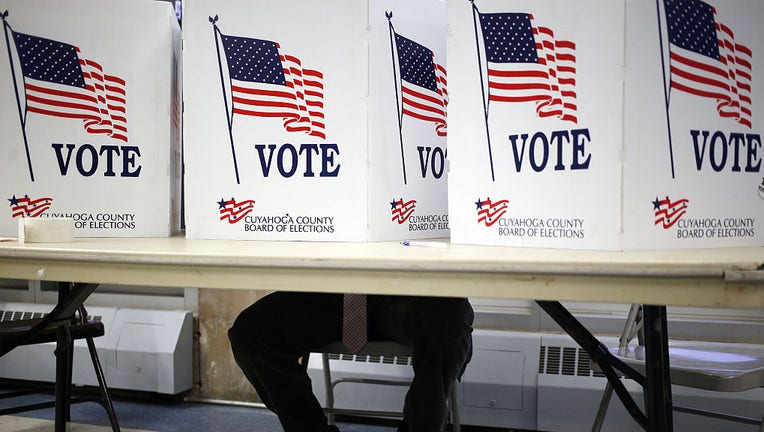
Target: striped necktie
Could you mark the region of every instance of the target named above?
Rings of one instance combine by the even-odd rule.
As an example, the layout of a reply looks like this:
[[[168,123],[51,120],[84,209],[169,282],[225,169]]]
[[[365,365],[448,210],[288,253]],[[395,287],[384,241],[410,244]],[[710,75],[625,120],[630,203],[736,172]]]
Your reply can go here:
[[[343,303],[343,331],[342,340],[345,346],[354,354],[360,351],[366,344],[368,339],[367,332],[367,312],[366,308],[367,302],[367,296],[364,294],[344,294]]]

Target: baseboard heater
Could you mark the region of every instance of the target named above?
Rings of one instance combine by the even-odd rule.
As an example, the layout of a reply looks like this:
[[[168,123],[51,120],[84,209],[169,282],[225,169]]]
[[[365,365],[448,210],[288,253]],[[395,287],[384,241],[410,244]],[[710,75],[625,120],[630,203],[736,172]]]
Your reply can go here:
[[[193,375],[193,316],[190,311],[174,310],[157,310],[103,307],[87,307],[90,318],[104,323],[105,335],[94,340],[109,388],[142,391],[173,395],[192,389]],[[53,382],[55,378],[54,343],[18,347],[0,359],[0,378]],[[80,385],[98,385],[84,340],[75,342],[73,383]],[[53,305],[26,303],[0,303],[0,321],[40,317],[52,309]]]

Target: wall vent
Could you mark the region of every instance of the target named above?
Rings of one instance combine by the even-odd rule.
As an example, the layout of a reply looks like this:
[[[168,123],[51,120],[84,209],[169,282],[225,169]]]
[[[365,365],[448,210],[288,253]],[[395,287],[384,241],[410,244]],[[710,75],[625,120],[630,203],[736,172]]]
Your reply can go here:
[[[35,312],[15,310],[0,310],[0,322],[33,319],[43,318],[48,313],[40,312]],[[102,316],[98,315],[96,316],[88,315],[87,318],[88,321],[94,321],[98,322],[102,321]]]
[[[575,347],[566,347],[542,345],[540,348],[539,359],[539,374],[594,377],[604,377],[603,373],[593,371],[590,366],[590,357],[583,349]]]
[[[349,361],[368,363],[392,364],[399,365],[412,365],[411,357],[407,356],[379,356],[343,354],[330,353],[328,356],[330,360]]]

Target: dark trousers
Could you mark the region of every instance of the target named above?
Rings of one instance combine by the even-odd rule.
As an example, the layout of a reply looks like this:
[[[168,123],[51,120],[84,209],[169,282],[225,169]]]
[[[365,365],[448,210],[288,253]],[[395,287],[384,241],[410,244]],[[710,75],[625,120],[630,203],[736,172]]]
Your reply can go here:
[[[314,396],[307,372],[297,361],[301,356],[329,343],[341,340],[342,330],[342,294],[277,292],[266,296],[241,312],[228,334],[236,361],[266,406],[277,414],[285,432],[321,432],[329,430],[322,408]],[[459,376],[471,355],[471,339],[473,312],[467,299],[454,298],[387,296],[368,296],[368,326],[370,340],[389,340],[412,345],[414,378],[406,396],[401,432],[443,432],[447,417],[447,400],[454,380]]]

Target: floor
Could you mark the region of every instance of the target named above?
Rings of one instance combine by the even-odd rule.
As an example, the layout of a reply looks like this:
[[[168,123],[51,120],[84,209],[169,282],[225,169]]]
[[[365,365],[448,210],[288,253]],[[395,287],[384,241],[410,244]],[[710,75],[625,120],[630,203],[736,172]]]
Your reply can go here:
[[[171,432],[208,431],[231,432],[278,432],[282,430],[275,415],[265,409],[252,406],[241,406],[173,400],[137,395],[119,395],[114,398],[115,409],[121,429],[125,432]],[[0,432],[40,432],[53,430],[54,409],[49,408],[12,416],[0,416]],[[69,427],[68,432],[106,432],[111,431],[105,412],[100,405],[90,402],[73,405],[71,414],[72,422]],[[342,418],[338,424],[341,432],[395,432],[396,428],[391,420],[378,420],[374,421],[355,418]],[[51,399],[52,395],[43,394],[14,399],[14,403],[38,402]],[[464,426],[462,432],[514,432],[504,429],[489,429]],[[12,406],[9,400],[0,399],[0,408]]]

